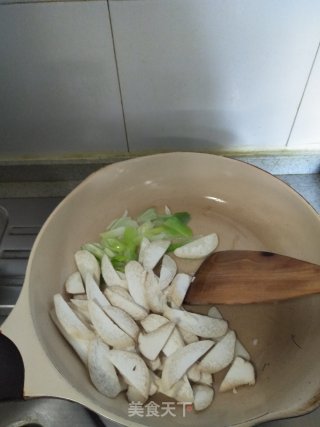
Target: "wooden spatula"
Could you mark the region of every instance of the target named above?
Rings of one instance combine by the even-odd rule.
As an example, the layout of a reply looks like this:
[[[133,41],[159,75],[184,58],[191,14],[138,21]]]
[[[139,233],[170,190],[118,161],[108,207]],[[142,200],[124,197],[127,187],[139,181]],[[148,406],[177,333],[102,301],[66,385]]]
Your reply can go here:
[[[214,253],[202,263],[195,276],[195,280],[191,284],[184,301],[188,304],[243,304],[284,300],[314,294],[320,292],[320,265],[314,264],[274,253],[242,250],[231,250]]]

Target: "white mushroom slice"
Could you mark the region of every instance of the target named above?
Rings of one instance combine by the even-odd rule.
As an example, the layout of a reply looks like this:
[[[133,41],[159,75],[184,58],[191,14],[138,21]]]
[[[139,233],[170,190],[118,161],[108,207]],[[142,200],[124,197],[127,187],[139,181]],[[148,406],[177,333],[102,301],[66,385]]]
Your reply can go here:
[[[143,237],[140,244],[140,248],[138,257],[138,261],[141,263],[143,263],[144,256],[146,248],[150,245],[150,241],[145,237]]]
[[[155,313],[163,313],[167,303],[166,296],[162,292],[160,288],[158,279],[156,275],[155,275],[153,271],[148,271],[145,282],[145,286],[147,303],[151,311]]]
[[[152,380],[150,383],[149,396],[151,396],[155,394],[158,390],[158,388],[154,382]]]
[[[213,374],[220,371],[226,367],[231,363],[234,358],[234,356],[236,337],[234,331],[229,331],[206,355],[201,361],[199,365],[200,370]]]
[[[88,309],[88,301],[86,300],[71,299],[70,302],[71,306],[79,317],[80,314],[80,320],[82,320],[86,325],[91,323],[91,321]]]
[[[159,369],[161,366],[161,361],[159,357],[157,357],[153,360],[145,360],[146,364],[147,364],[151,371],[155,371]]]
[[[195,313],[188,312],[183,310],[173,309],[167,307],[165,310],[164,315],[170,320],[176,323],[184,329],[191,332],[200,337],[205,338],[217,338],[223,336],[226,332],[228,328],[228,323],[224,320],[211,318],[207,316]]]
[[[109,290],[118,294],[119,294],[125,298],[129,300],[133,301],[133,299],[129,293],[128,290],[120,286],[111,286],[107,288]]]
[[[127,299],[121,295],[111,291],[107,288],[105,291],[105,293],[112,305],[122,309],[122,310],[126,312],[136,321],[144,319],[148,314],[148,313],[144,308],[137,304],[132,300]]]
[[[173,258],[168,255],[165,254],[163,257],[160,271],[159,284],[161,290],[164,290],[172,281],[175,276],[177,271],[177,267],[176,263]]]
[[[56,313],[53,309],[50,314],[51,314],[52,319],[59,330],[63,336],[66,340],[71,346],[78,355],[84,364],[86,365],[88,360],[88,355],[89,347],[91,340],[92,339],[84,339],[80,338],[78,334],[75,335],[71,333],[68,333],[67,331],[57,318]]]
[[[181,335],[185,343],[188,344],[199,341],[199,340],[198,336],[191,332],[184,329],[179,326],[177,328]]]
[[[164,388],[167,389],[171,388],[175,383],[179,381],[189,368],[214,345],[214,342],[210,340],[205,340],[190,344],[178,350],[167,358],[164,363],[162,374],[162,380]]]
[[[189,259],[197,259],[205,257],[212,253],[218,245],[218,239],[217,234],[213,233],[195,240],[184,245],[176,249],[175,249],[174,253],[177,257]]]
[[[124,348],[130,346],[134,346],[134,340],[126,333],[115,324],[95,302],[89,300],[88,305],[89,311],[92,323],[97,333],[101,338],[104,342],[113,347],[118,348]]]
[[[101,270],[103,278],[107,286],[120,286],[126,289],[127,289],[127,282],[119,277],[118,273],[116,271],[107,255],[102,256],[101,266]]]
[[[170,209],[166,204],[164,210],[164,211],[166,215],[171,215],[172,214]]]
[[[196,363],[190,367],[187,372],[187,376],[190,381],[195,382],[200,382],[201,372],[197,363]]]
[[[130,336],[136,341],[138,337],[140,330],[138,326],[132,317],[126,312],[118,307],[109,306],[104,308],[105,313],[113,320],[115,324],[116,324],[125,332]]]
[[[165,355],[169,356],[179,349],[183,347],[184,347],[184,342],[179,332],[176,327],[175,327],[167,342],[163,348],[162,350]]]
[[[145,248],[142,262],[144,267],[147,271],[151,270],[155,267],[167,250],[170,244],[170,241],[166,240],[157,240],[153,241]]]
[[[149,396],[143,396],[141,392],[134,386],[132,385],[128,385],[127,392],[126,394],[128,402],[139,402],[140,404],[144,404],[148,399]]]
[[[120,278],[121,279],[125,281],[126,280],[126,276],[124,272],[116,270],[116,272]]]
[[[144,329],[147,333],[153,331],[166,323],[170,322],[169,321],[166,317],[163,316],[158,314],[151,313],[141,321],[141,324]]]
[[[176,387],[176,389],[174,392],[174,398],[179,402],[184,402],[193,403],[194,401],[194,397],[193,390],[188,379],[186,375],[184,375],[181,381],[181,385],[180,387]],[[172,387],[175,388],[175,386]]]
[[[223,317],[221,313],[220,312],[217,307],[213,306],[208,310],[208,316],[214,318],[219,319],[223,319]]]
[[[88,355],[88,368],[90,377],[92,382],[99,392],[108,397],[113,398],[117,396],[121,391],[121,385],[115,369],[113,365],[109,360],[107,356],[109,351],[109,347],[104,343],[97,339],[95,339],[90,343]]]
[[[209,407],[213,400],[214,396],[214,392],[213,388],[205,385],[203,385],[197,384],[193,386],[194,400],[194,409],[197,411],[201,411]]]
[[[172,387],[168,389],[169,388],[164,387],[162,379],[158,377],[156,377],[155,381],[158,388],[158,392],[159,392],[167,396],[175,399],[180,402],[185,402],[192,403],[194,399],[193,392],[192,388],[188,379],[185,374],[182,379],[175,383]]]
[[[175,352],[178,349],[183,347],[184,343],[179,331],[175,328],[172,332],[170,336],[162,350],[165,355],[168,356]],[[161,326],[169,322],[169,320],[163,316],[153,313],[148,315],[145,319],[141,321],[141,324],[147,333],[151,332],[155,330]]]
[[[243,345],[239,340],[240,339],[236,339],[235,350],[234,357],[238,356],[243,358],[244,359],[249,361],[251,359],[250,355]],[[213,306],[209,309],[208,314],[208,316],[219,319],[223,319],[223,317],[217,307]]]
[[[120,349],[126,351],[131,352],[135,352],[135,353],[137,352],[136,347],[137,346],[128,346]]]
[[[81,275],[79,271],[77,271],[73,273],[67,278],[65,285],[66,292],[70,294],[83,294],[85,293],[85,289],[82,280]]]
[[[110,306],[110,303],[106,297],[100,289],[99,286],[91,274],[87,274],[85,279],[85,283],[86,291],[88,299],[89,300],[95,301],[100,307],[104,309],[105,307]]]
[[[89,252],[90,251],[84,250],[80,250],[75,253],[74,258],[78,269],[84,281],[88,273],[92,274],[92,275],[97,282],[99,282],[100,278],[100,267],[98,262],[94,255]]]
[[[183,273],[178,273],[174,278],[171,284],[167,289],[167,299],[177,307],[180,307],[182,304],[189,287],[192,280],[192,278],[190,275]]]
[[[198,383],[206,385],[212,386],[213,382],[213,378],[211,374],[206,372],[200,371],[200,380],[199,378]]]
[[[151,332],[146,334],[140,333],[138,338],[139,348],[141,354],[150,360],[155,360],[164,346],[172,332],[176,324],[168,322],[157,329]]]
[[[132,297],[135,302],[143,307],[148,311],[148,305],[146,297],[146,290],[145,286],[146,272],[140,263],[136,261],[131,261],[125,265],[125,273],[129,291]]]
[[[251,363],[239,357],[236,357],[222,382],[220,386],[220,391],[224,392],[235,389],[237,387],[244,385],[255,385],[255,374],[253,366]]]
[[[128,384],[134,386],[144,397],[148,397],[150,388],[150,375],[149,370],[143,359],[136,353],[119,350],[110,350],[108,354],[109,359],[122,375],[125,379]]]
[[[68,335],[71,335],[75,338],[91,340],[95,337],[94,333],[83,323],[70,307],[60,294],[56,294],[53,299],[56,316],[60,323],[66,331]]]
[[[236,341],[235,348],[235,357],[240,357],[248,361],[250,361],[251,358],[250,355],[241,342],[240,342],[238,338]]]

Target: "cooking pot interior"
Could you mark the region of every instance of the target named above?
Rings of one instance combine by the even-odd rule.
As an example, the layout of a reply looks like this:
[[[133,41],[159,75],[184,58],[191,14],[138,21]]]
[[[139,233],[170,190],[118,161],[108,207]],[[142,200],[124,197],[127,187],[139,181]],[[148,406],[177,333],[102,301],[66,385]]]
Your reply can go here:
[[[175,417],[169,414],[165,417],[128,417],[128,404],[124,395],[111,400],[97,392],[90,382],[87,371],[57,330],[50,318],[53,294],[63,291],[64,282],[69,274],[75,270],[73,254],[84,243],[98,241],[99,235],[114,218],[121,216],[126,209],[132,217],[152,206],[162,210],[166,204],[174,211],[189,211],[192,217],[191,225],[197,235],[216,231],[220,241],[218,249],[253,249],[273,251],[320,263],[320,224],[317,215],[302,198],[277,179],[258,169],[240,162],[211,155],[191,153],[175,153],[146,157],[115,164],[102,169],[89,177],[60,204],[50,217],[41,231],[32,252],[27,273],[31,313],[37,336],[48,357],[64,377],[91,402],[99,406],[101,414],[126,424],[135,423],[158,426],[176,424],[205,426],[212,425],[218,426],[233,425],[263,416],[282,416],[307,410],[313,403],[312,399],[319,387],[318,374],[320,370],[320,336],[318,329],[320,318],[320,298],[316,296],[279,303],[242,306],[221,307],[221,311],[250,353],[257,372],[257,386],[239,389],[237,393],[218,393],[218,385],[225,372],[216,376],[216,397],[210,409],[198,414],[193,411],[182,413],[182,407],[175,406]],[[152,400],[160,404],[171,400],[164,396],[152,396]],[[194,271],[197,265],[181,263],[179,269]],[[192,308],[205,313],[206,307]]]

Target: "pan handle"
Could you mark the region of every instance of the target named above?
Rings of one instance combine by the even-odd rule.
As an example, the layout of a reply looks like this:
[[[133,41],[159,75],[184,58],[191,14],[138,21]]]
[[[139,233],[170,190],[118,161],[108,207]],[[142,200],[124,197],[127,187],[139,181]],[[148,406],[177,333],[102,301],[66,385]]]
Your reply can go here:
[[[2,400],[23,399],[24,375],[24,366],[22,357],[17,347],[10,339],[0,332],[0,401]]]

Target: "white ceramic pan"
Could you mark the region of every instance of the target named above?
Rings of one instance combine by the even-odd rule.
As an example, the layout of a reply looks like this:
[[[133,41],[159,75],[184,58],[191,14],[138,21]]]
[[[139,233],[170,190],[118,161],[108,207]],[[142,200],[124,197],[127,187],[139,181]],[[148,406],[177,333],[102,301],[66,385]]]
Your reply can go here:
[[[112,219],[120,215],[127,209],[134,216],[150,206],[162,208],[167,204],[173,211],[186,210],[192,214],[192,226],[197,233],[217,232],[220,238],[219,249],[252,249],[276,252],[320,264],[320,220],[315,211],[295,192],[279,180],[260,170],[241,162],[207,154],[189,153],[173,153],[143,157],[111,165],[96,172],[79,185],[53,212],[38,235],[31,254],[21,295],[15,308],[2,327],[1,352],[3,361],[8,342],[5,335],[14,342],[22,356],[25,372],[23,397],[54,396],[75,401],[106,417],[124,425],[162,427],[164,422],[168,426],[182,424],[186,426],[251,426],[268,420],[305,413],[319,405],[320,381],[320,297],[316,296],[275,304],[223,307],[222,311],[251,353],[257,372],[257,386],[240,389],[236,396],[232,393],[218,394],[210,409],[198,414],[191,412],[184,417],[177,409],[176,417],[129,417],[126,396],[108,400],[92,386],[85,368],[55,327],[49,315],[54,294],[62,291],[66,277],[75,269],[73,254],[84,242],[97,240],[100,233]],[[13,358],[6,359],[6,371],[11,379],[18,373],[18,364],[12,364]],[[1,372],[0,384],[2,392],[11,390],[4,385],[8,377]],[[19,382],[12,384],[11,397],[15,396],[14,388]],[[20,370],[20,385],[23,378]]]

